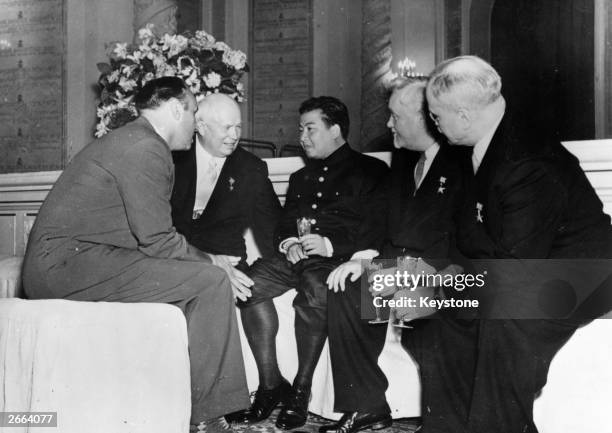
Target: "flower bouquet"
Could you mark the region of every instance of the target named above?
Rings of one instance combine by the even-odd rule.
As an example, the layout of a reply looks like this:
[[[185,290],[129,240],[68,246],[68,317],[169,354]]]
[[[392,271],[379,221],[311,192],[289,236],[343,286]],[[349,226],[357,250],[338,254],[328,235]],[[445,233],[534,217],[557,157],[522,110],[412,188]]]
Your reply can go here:
[[[134,94],[149,80],[165,76],[177,76],[182,78],[198,100],[211,93],[226,93],[241,103],[244,99],[244,90],[240,79],[243,73],[248,71],[245,54],[238,50],[232,50],[225,42],[215,41],[213,36],[201,30],[195,32],[195,37],[189,34],[156,36],[152,30],[152,23],[138,31],[138,44],[131,45],[118,42],[110,46],[109,63],[98,63],[98,68],[101,73],[99,80],[101,91],[97,114],[98,120],[95,135],[100,137],[137,117],[138,113],[132,101]]]

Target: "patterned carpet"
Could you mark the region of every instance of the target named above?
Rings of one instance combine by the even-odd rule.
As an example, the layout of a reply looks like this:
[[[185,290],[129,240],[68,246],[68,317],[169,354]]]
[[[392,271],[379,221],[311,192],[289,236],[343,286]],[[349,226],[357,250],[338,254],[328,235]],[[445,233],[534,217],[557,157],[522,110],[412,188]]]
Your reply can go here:
[[[257,424],[247,425],[249,424],[237,424],[233,425],[234,429],[241,433],[280,433],[286,431],[276,428],[274,424],[277,416],[280,409],[276,409],[272,414],[269,419]],[[389,428],[377,431],[377,433],[413,433],[419,425],[419,419],[415,418],[405,418],[407,419],[394,420],[393,426]],[[319,427],[332,421],[326,419],[309,413],[308,421],[306,425],[297,429],[292,431],[292,433],[304,432],[313,433],[317,433]]]

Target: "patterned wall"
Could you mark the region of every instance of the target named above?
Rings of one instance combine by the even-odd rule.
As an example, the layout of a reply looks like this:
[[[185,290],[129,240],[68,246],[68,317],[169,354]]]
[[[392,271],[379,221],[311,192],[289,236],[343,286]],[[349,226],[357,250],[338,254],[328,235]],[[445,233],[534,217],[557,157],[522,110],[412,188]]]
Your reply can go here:
[[[391,0],[363,0],[362,5],[363,10],[362,35],[362,83],[361,116],[362,121],[361,136],[361,143],[362,151],[370,151],[388,149],[391,142],[389,131],[385,126],[388,118],[387,97],[383,81],[391,66]]]

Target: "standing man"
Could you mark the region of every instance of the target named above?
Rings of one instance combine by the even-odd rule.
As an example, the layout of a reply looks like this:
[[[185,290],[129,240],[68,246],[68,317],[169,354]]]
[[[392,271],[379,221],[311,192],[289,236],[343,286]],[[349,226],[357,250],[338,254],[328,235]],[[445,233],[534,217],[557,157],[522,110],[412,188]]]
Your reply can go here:
[[[327,336],[327,287],[325,281],[330,271],[357,251],[376,247],[384,232],[384,219],[382,181],[388,169],[383,162],[352,150],[346,140],[349,128],[349,119],[347,107],[336,98],[323,96],[307,99],[300,107],[300,142],[308,158],[306,166],[291,175],[277,241],[278,253],[270,259],[257,261],[253,266],[250,275],[254,282],[253,295],[242,307],[241,314],[246,335],[258,366],[260,384],[250,409],[231,417],[236,421],[256,422],[265,419],[280,402],[285,402],[275,425],[283,429],[292,429],[303,425],[306,421],[313,373]],[[278,328],[278,318],[272,299],[293,288],[299,291],[293,303],[296,312],[295,327],[299,366],[292,387],[281,375],[277,365],[275,339]],[[299,237],[295,221],[300,218],[307,218],[311,224],[311,233]]]
[[[83,301],[140,302],[159,302],[175,305],[183,311],[187,320],[192,386],[192,409],[191,424],[203,423],[207,432],[223,432],[229,430],[223,414],[248,406],[248,393],[232,293],[228,273],[235,287],[245,291],[252,282],[244,274],[232,268],[227,257],[206,254],[191,246],[172,226],[169,200],[172,189],[174,171],[170,150],[188,150],[191,144],[197,107],[195,99],[182,80],[174,77],[165,77],[148,82],[134,99],[140,118],[87,145],[63,171],[41,208],[29,238],[23,270],[23,281],[27,296],[32,299],[67,299]]]
[[[455,220],[464,198],[468,157],[459,149],[450,148],[429,126],[425,98],[426,76],[396,81],[389,102],[390,117],[387,125],[392,131],[396,150],[393,155],[387,196],[388,222],[383,258],[395,260],[397,256],[409,256],[437,260],[436,265],[441,268],[447,265],[448,258],[456,256]],[[328,281],[330,290],[328,311],[330,351],[335,391],[335,411],[345,412],[340,422],[320,427],[320,432],[350,433],[369,428],[378,429],[391,425],[390,410],[385,398],[388,381],[377,363],[384,345],[387,326],[368,324],[360,315],[362,262],[357,258],[341,265],[330,274]],[[421,321],[411,330],[403,334],[402,339],[405,346],[412,340],[421,341],[425,338],[416,335],[427,333],[428,321]],[[366,254],[357,254],[362,259]],[[345,281],[350,276],[350,282]]]
[[[567,259],[612,258],[612,231],[609,217],[603,213],[601,203],[575,158],[558,143],[511,122],[505,115],[506,102],[501,94],[501,78],[488,63],[474,56],[463,56],[444,61],[434,69],[427,87],[427,98],[431,117],[452,144],[472,147],[472,162],[475,179],[459,224],[458,243],[461,250],[468,258],[488,260],[490,268],[508,274],[508,269],[519,269],[530,263],[525,259],[562,259],[566,265],[579,269],[589,262]],[[441,406],[447,411],[446,419],[429,429],[424,426],[423,432],[515,432],[537,433],[532,417],[534,396],[545,384],[550,361],[580,324],[597,316],[595,311],[579,316],[568,314],[571,309],[558,316],[571,318],[560,320],[523,318],[511,315],[534,307],[532,300],[547,292],[522,272],[513,272],[508,281],[488,283],[481,301],[485,308],[480,312],[485,318],[477,322],[477,332],[445,338],[445,349],[437,358],[440,374],[431,381],[446,379],[446,384],[429,384],[454,391],[429,395],[428,403],[435,414]],[[553,298],[567,293],[562,284],[553,288]],[[609,268],[600,273],[600,283],[609,275]],[[584,284],[575,290],[589,292]],[[430,415],[424,410],[424,419]]]
[[[244,271],[248,268],[246,262],[246,248],[243,235],[246,229],[250,227],[262,257],[270,257],[274,251],[274,233],[281,211],[281,207],[268,176],[267,165],[257,157],[238,146],[241,133],[241,116],[238,104],[226,94],[210,94],[199,103],[196,115],[196,132],[192,148],[186,152],[174,152],[175,180],[171,201],[173,221],[178,231],[184,235],[190,244],[205,252],[241,257],[237,268]]]

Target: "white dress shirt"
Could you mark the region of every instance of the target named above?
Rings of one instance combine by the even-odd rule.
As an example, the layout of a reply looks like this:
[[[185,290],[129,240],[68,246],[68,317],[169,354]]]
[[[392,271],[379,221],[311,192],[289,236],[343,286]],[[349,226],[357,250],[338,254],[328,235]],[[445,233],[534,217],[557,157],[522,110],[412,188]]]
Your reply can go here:
[[[480,166],[488,148],[497,129],[503,117],[504,113],[503,111],[501,115],[497,120],[491,130],[481,138],[473,148],[472,158],[472,162],[474,173],[475,175]]]
[[[215,187],[220,173],[226,160],[226,157],[217,157],[210,154],[201,144],[198,136],[196,136],[195,147],[197,173],[196,190],[194,208],[194,216],[199,217],[205,208],[210,198]]]
[[[416,186],[415,184],[415,190],[419,188],[427,174],[427,173],[431,166],[441,146],[435,141],[431,146],[424,151],[425,159],[422,176],[421,176],[420,180]],[[414,171],[416,174],[416,165]]]

